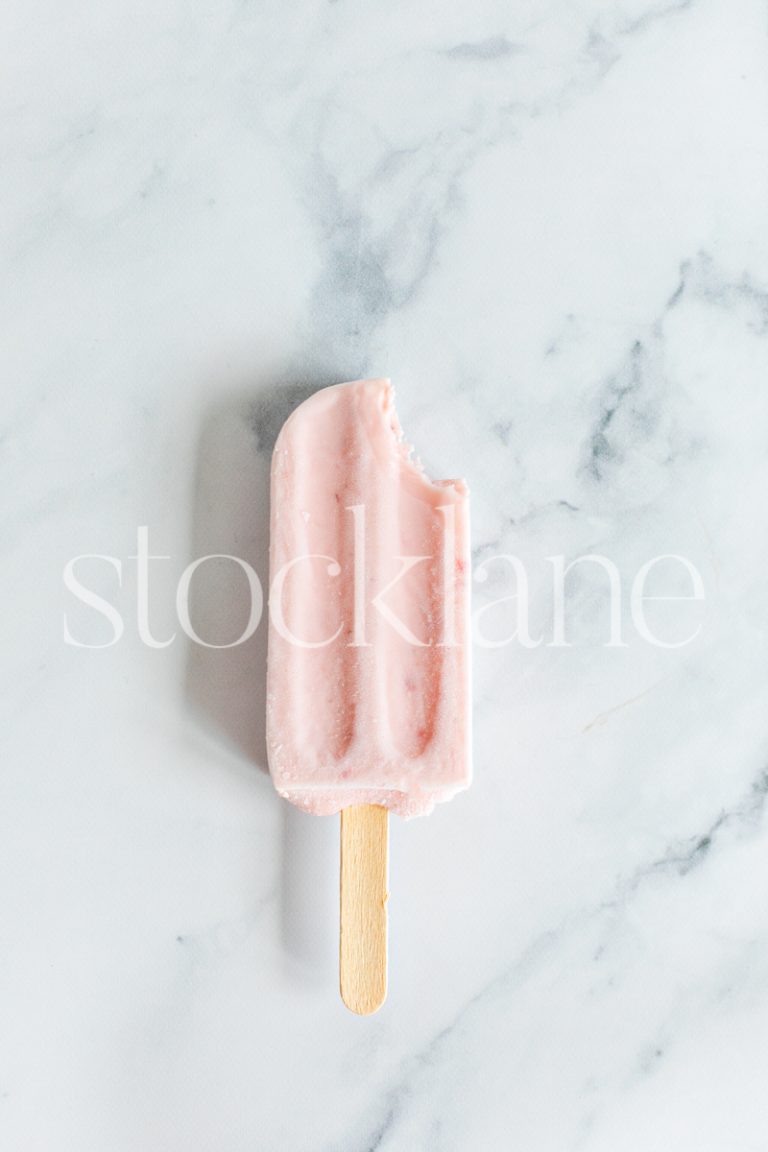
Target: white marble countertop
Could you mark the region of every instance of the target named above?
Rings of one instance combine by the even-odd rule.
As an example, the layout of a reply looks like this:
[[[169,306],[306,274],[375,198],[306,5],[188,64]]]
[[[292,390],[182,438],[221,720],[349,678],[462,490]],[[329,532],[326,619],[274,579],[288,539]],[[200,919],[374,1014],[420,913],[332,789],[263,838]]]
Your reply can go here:
[[[613,0],[389,6],[206,0],[62,5],[8,0],[0,16],[2,431],[2,755],[0,759],[0,1145],[9,1152],[701,1152],[754,1152],[768,1148],[765,1083],[768,988],[766,653],[768,426],[768,16],[759,0]],[[530,635],[542,644],[475,645],[475,786],[426,820],[392,821],[390,996],[379,1015],[361,1020],[344,1011],[336,989],[337,820],[308,818],[279,801],[263,768],[264,632],[221,652],[188,642],[173,603],[181,571],[205,553],[237,553],[265,577],[269,447],[284,416],[314,387],[370,374],[393,377],[403,426],[434,476],[466,475],[473,493],[475,565],[504,553],[519,557],[530,580]],[[628,598],[639,568],[660,554],[684,555],[702,576],[705,602],[646,605],[648,625],[679,647],[660,647],[638,632]],[[192,616],[200,634],[222,643],[243,628],[242,576],[224,561],[198,574]],[[565,585],[569,647],[553,643],[552,561],[599,553],[620,573],[623,646],[608,646],[608,575],[594,563],[580,563]],[[138,633],[136,530],[146,525],[151,553],[150,645]],[[120,614],[111,621],[63,586],[64,565],[86,553],[76,572]],[[492,562],[475,595],[479,609],[513,590],[505,563]],[[657,594],[686,590],[686,572],[657,568]]]

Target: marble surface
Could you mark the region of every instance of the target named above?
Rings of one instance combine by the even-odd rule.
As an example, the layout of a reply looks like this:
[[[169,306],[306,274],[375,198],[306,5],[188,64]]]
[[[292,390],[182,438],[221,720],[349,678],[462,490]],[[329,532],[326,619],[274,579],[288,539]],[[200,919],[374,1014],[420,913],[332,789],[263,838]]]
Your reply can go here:
[[[2,751],[0,773],[0,1143],[11,1152],[502,1152],[756,1152],[768,1148],[765,1039],[768,1026],[766,531],[762,502],[768,481],[768,15],[759,0],[595,0],[423,5],[206,0],[61,5],[8,0],[0,14],[2,432]],[[392,823],[391,988],[385,1009],[367,1021],[347,1014],[336,993],[337,821],[307,818],[279,801],[263,768],[264,627],[243,646],[218,651],[188,642],[174,615],[176,581],[195,556],[235,552],[265,576],[268,453],[282,419],[314,387],[364,375],[391,375],[404,428],[433,475],[466,475],[473,493],[475,562],[514,553],[530,576],[530,631],[544,642],[475,648],[476,785],[426,820]],[[665,553],[684,554],[701,573],[707,600],[648,615],[660,633],[697,638],[675,649],[645,642],[628,616],[629,587],[642,564]],[[625,647],[607,647],[606,573],[583,563],[567,585],[569,647],[552,645],[551,561],[595,552],[610,558],[622,576]],[[198,632],[220,643],[237,636],[247,615],[241,575],[223,560],[198,573],[192,612]],[[124,633],[103,649],[64,643],[63,620],[78,643],[109,644],[112,625],[64,588],[63,567],[81,553],[80,577],[119,611]],[[147,526],[152,555],[149,613],[139,634],[137,528]],[[475,593],[478,607],[510,593],[509,574],[497,561]]]

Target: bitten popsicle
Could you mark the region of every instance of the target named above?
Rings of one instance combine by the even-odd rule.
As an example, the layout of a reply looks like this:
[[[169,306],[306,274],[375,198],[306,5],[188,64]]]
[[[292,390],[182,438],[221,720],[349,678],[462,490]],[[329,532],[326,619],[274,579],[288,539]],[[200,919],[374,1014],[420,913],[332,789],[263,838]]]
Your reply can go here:
[[[462,480],[430,481],[403,440],[388,379],[356,381],[322,389],[299,406],[285,422],[274,449],[271,483],[270,614],[267,696],[267,741],[270,770],[280,796],[314,814],[342,813],[340,968],[342,999],[352,1010],[365,1015],[381,1006],[386,990],[387,810],[407,817],[425,814],[469,785],[471,773],[469,594],[469,500]]]

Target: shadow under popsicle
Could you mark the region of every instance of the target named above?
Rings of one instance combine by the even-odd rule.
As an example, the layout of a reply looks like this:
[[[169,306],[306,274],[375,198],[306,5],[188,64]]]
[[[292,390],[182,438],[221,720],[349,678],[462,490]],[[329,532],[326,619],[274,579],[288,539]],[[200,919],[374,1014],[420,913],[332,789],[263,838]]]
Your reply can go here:
[[[186,697],[193,713],[209,734],[244,757],[256,770],[267,773],[266,732],[267,597],[269,574],[269,474],[272,448],[285,418],[310,394],[335,380],[326,379],[239,388],[211,406],[202,423],[197,455],[190,561],[205,556],[228,556],[242,559],[255,570],[264,594],[264,612],[255,633],[241,645],[214,648],[190,641],[185,684]],[[267,790],[263,790],[282,808],[281,837],[280,934],[293,976],[302,980],[327,979],[329,969],[336,965],[338,924],[338,819],[310,817]],[[190,620],[197,635],[210,644],[227,645],[242,635],[249,618],[252,594],[244,570],[231,560],[208,560],[195,575],[189,591]]]
[[[269,456],[261,450],[252,422],[252,402],[245,392],[213,405],[204,418],[198,445],[195,485],[195,500],[190,560],[219,555],[238,557],[255,570],[263,590],[268,586]],[[250,639],[231,647],[208,647],[190,640],[186,679],[187,698],[198,718],[213,735],[241,753],[253,765],[266,772],[265,711],[267,630],[265,616]],[[244,632],[251,611],[251,591],[245,572],[231,560],[209,560],[197,571],[189,589],[189,615],[195,633],[209,645],[224,645],[234,642]]]

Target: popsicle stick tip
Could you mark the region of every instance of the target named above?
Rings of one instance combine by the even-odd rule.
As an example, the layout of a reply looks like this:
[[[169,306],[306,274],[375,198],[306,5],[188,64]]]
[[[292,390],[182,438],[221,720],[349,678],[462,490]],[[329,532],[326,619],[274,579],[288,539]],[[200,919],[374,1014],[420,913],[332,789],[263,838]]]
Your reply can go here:
[[[387,991],[386,984],[377,994],[371,994],[361,997],[357,988],[346,988],[341,981],[340,986],[341,998],[347,1009],[359,1016],[369,1016],[375,1014],[382,1006],[386,999]]]

